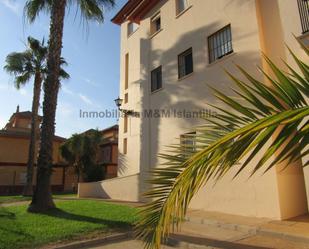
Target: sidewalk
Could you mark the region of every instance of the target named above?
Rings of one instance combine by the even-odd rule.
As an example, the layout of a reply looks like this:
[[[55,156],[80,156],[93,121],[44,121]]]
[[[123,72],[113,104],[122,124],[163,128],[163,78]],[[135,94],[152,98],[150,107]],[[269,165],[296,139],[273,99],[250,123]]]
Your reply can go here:
[[[180,231],[172,234],[172,243],[174,242],[184,249],[192,245],[198,245],[202,248],[221,248],[250,249],[260,249],[277,248],[286,249],[290,248],[301,249],[309,249],[309,216],[305,216],[285,221],[277,221],[268,219],[239,216],[213,212],[198,211],[190,210],[187,215],[187,220],[182,225]]]

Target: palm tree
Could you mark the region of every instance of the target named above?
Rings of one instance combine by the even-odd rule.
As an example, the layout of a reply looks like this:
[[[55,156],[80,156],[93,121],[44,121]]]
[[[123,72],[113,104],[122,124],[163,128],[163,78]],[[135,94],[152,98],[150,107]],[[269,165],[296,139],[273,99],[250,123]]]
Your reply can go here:
[[[104,18],[103,11],[105,7],[113,6],[115,2],[114,0],[79,0],[75,1],[69,0],[27,0],[25,7],[25,15],[31,23],[34,21],[41,11],[48,11],[50,14],[50,29],[48,46],[47,67],[47,76],[44,82],[44,92],[45,92],[43,104],[43,118],[41,132],[41,137],[40,150],[38,160],[37,186],[28,210],[30,211],[37,212],[44,211],[56,207],[52,199],[50,184],[52,169],[52,151],[53,139],[55,131],[55,118],[59,85],[59,78],[64,22],[66,8],[73,5],[77,6],[83,18],[100,22],[103,22]]]
[[[80,179],[80,176],[82,172],[83,165],[81,159],[83,154],[84,149],[83,136],[80,134],[73,134],[65,143],[60,146],[60,153],[63,158],[69,163],[69,165],[73,166],[77,175],[77,180],[79,183]]]
[[[37,139],[39,125],[38,120],[38,111],[40,103],[41,86],[46,74],[46,65],[47,47],[44,46],[44,40],[41,42],[29,36],[27,40],[28,40],[28,48],[23,52],[14,52],[9,54],[6,58],[6,64],[4,68],[7,72],[14,76],[15,80],[15,85],[17,89],[19,89],[30,81],[31,78],[34,78],[33,96],[32,105],[31,130],[29,149],[28,153],[27,172],[27,181],[22,195],[31,196],[33,191],[33,169],[35,158],[35,146]],[[61,68],[61,77],[66,79],[70,76]],[[64,60],[62,64],[65,64]]]
[[[90,130],[85,133],[81,134],[73,134],[65,143],[60,146],[60,151],[61,155],[68,163],[74,167],[78,178],[78,182],[80,182],[80,176],[82,176],[84,180],[89,181],[95,181],[96,179],[92,179],[93,177],[91,173],[98,168],[103,168],[98,163],[98,155],[100,146],[102,139],[102,133],[97,130]],[[98,173],[97,179],[101,180],[102,174],[99,170],[95,172]]]
[[[159,155],[166,160],[165,167],[154,169],[150,181],[152,187],[145,195],[151,200],[142,208],[136,228],[137,235],[145,241],[145,248],[160,248],[161,243],[168,235],[172,228],[177,228],[185,216],[189,203],[198,190],[211,179],[219,180],[232,168],[243,159],[245,159],[235,177],[251,164],[253,168],[252,175],[261,169],[267,171],[279,163],[287,166],[291,163],[304,157],[309,154],[308,146],[309,142],[309,108],[308,104],[309,90],[309,65],[302,61],[290,50],[290,51],[298,67],[297,71],[287,64],[288,72],[280,70],[267,56],[263,56],[275,77],[269,75],[261,69],[262,74],[266,77],[271,85],[267,86],[249,74],[241,67],[237,66],[248,82],[244,82],[228,72],[226,72],[238,88],[232,88],[238,99],[230,97],[218,90],[213,89],[215,97],[223,103],[224,107],[210,105],[218,112],[216,116],[210,117],[205,117],[206,124],[196,129],[196,135],[187,137],[191,145],[184,145],[172,146],[174,149],[173,153]],[[267,147],[261,158],[255,157],[267,141],[271,141],[271,145]],[[301,44],[307,55],[309,55],[308,49]],[[305,161],[302,166],[308,166],[309,162]],[[276,154],[276,158],[272,160],[272,154]],[[264,166],[266,162],[270,162],[268,166]]]

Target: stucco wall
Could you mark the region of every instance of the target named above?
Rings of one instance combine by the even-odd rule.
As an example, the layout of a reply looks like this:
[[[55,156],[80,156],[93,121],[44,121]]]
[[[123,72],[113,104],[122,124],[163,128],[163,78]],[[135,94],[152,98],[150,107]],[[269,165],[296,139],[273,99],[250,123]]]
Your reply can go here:
[[[275,59],[286,58],[291,63],[291,59],[283,44],[283,40],[287,41],[297,53],[304,54],[293,40],[292,33],[300,35],[300,24],[296,1],[242,0],[229,1],[225,0],[210,1],[190,0],[192,7],[179,17],[175,17],[175,1],[169,0],[163,0],[141,21],[139,29],[127,38],[127,22],[121,25],[121,68],[120,95],[122,99],[125,93],[129,93],[129,103],[123,108],[138,111],[153,109],[159,109],[194,110],[207,108],[206,102],[218,105],[218,101],[214,98],[207,84],[231,94],[229,87],[233,85],[223,72],[223,67],[239,77],[243,78],[235,68],[234,63],[241,65],[258,79],[263,80],[262,75],[257,71],[257,66],[264,66],[261,57],[261,50],[265,51],[266,47],[276,55]],[[238,168],[230,172],[213,188],[213,182],[203,188],[193,201],[190,207],[236,214],[264,217],[279,218],[284,217],[280,208],[279,192],[301,178],[301,172],[296,174],[291,172],[279,177],[275,168],[265,174],[259,173],[248,180],[251,168],[232,182],[232,177]],[[143,182],[147,177],[147,171],[163,162],[158,159],[158,154],[166,149],[166,145],[177,143],[180,135],[190,131],[191,127],[202,123],[202,120],[181,118],[130,118],[128,133],[123,134],[123,120],[120,118],[119,141],[119,175],[129,175],[136,172],[140,172],[139,192],[143,192],[146,188]],[[231,24],[232,32],[234,53],[212,64],[208,63],[207,37],[228,24]],[[191,47],[193,51],[194,73],[182,80],[178,80],[177,73],[177,55]],[[150,71],[162,64],[163,87],[159,92],[150,93]],[[150,18],[160,11],[162,31],[150,38]],[[130,54],[129,71],[129,89],[124,91],[124,60],[126,52]],[[123,138],[128,138],[128,153],[123,155],[122,147]],[[297,187],[290,192],[289,196],[295,195]],[[273,14],[273,5],[279,3]],[[300,214],[303,207],[294,212]],[[263,17],[259,14],[259,10],[263,12]],[[263,20],[267,25],[262,25]]]
[[[8,187],[21,186],[25,184],[26,169],[26,165],[28,157],[29,139],[25,138],[9,137],[0,137],[0,163],[1,161],[0,170],[0,186],[4,187]],[[77,189],[76,178],[74,169],[71,167],[65,171],[65,180],[64,191],[72,191],[73,188]],[[63,186],[63,167],[58,167],[53,169],[51,184],[54,186]],[[60,141],[54,141],[53,146],[53,163],[57,164],[63,162],[59,152]],[[35,185],[36,179],[36,169],[35,167],[33,180]],[[35,148],[38,149],[38,142]]]
[[[83,197],[102,198],[118,200],[129,201],[137,201],[140,199],[139,196],[138,186],[139,176],[138,174],[134,175],[121,177],[105,180],[100,182],[84,183],[78,183],[78,197],[83,198]]]

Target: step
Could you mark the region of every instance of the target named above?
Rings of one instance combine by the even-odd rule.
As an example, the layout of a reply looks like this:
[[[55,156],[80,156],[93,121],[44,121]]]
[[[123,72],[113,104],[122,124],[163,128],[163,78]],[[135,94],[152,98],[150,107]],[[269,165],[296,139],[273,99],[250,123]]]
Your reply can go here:
[[[254,218],[230,215],[207,212],[199,212],[189,213],[179,232],[174,233],[169,241],[174,247],[185,248],[247,248],[242,244],[236,243],[239,241],[244,240],[256,237],[267,237],[269,240],[276,239],[282,243],[300,243],[309,244],[309,217],[307,216],[301,218],[288,221],[277,221],[266,219]]]
[[[220,246],[224,246],[227,244],[231,244],[236,241],[243,240],[241,239],[247,238],[252,235],[246,232],[223,228],[210,225],[200,224],[189,222],[185,222],[181,227],[180,231],[172,234],[170,239],[169,244],[179,248],[220,248]]]

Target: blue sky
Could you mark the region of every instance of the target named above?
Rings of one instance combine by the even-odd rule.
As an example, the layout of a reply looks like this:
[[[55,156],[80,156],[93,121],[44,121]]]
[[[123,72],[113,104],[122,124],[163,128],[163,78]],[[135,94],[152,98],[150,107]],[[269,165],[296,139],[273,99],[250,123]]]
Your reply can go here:
[[[119,89],[119,71],[120,27],[109,21],[127,0],[118,0],[116,8],[110,11],[105,13],[105,23],[101,25],[97,23],[88,23],[88,32],[78,18],[75,19],[75,8],[71,9],[66,18],[65,25],[62,56],[68,61],[69,65],[66,69],[71,76],[70,80],[62,82],[62,88],[59,94],[56,121],[56,134],[62,136],[67,137],[74,133],[83,131],[92,128],[97,128],[101,129],[112,125],[117,122],[116,118],[101,118],[83,119],[79,117],[80,110],[87,111],[103,111],[107,109],[115,109],[114,99],[118,97]],[[13,78],[3,70],[6,55],[14,51],[23,51],[25,48],[25,42],[28,36],[30,35],[37,39],[48,38],[49,19],[46,15],[41,15],[34,24],[23,23],[23,7],[26,0],[0,0],[0,78],[0,129],[4,126],[13,112],[15,112],[18,103],[21,111],[31,110],[32,92],[32,81],[20,90],[15,90],[13,82]]]

